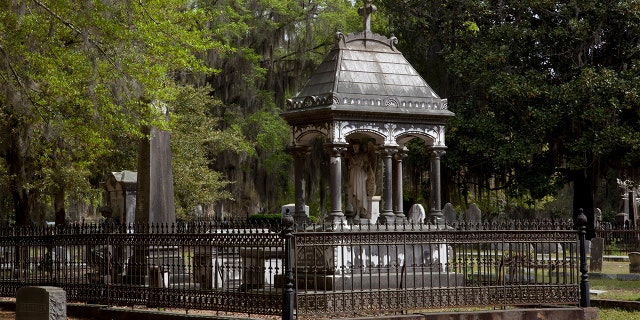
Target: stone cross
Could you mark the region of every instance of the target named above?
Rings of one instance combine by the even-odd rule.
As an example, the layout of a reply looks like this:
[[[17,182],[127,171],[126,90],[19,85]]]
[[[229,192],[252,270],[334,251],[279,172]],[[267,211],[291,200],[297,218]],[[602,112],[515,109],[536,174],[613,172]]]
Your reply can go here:
[[[371,14],[375,12],[377,10],[376,6],[371,4],[372,0],[364,0],[364,7],[358,9],[358,11],[359,15],[363,16],[363,19],[365,28],[365,32],[370,32],[371,30],[370,26],[371,22]]]

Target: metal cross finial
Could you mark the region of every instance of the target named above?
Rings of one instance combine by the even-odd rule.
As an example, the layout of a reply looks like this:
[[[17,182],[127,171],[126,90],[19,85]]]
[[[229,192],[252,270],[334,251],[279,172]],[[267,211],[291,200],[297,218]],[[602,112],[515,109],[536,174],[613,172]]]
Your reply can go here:
[[[377,10],[376,6],[371,4],[372,0],[364,0],[364,7],[358,9],[358,11],[359,15],[363,16],[364,20],[365,31],[367,32],[371,31],[370,25],[371,23],[371,14],[375,12]]]

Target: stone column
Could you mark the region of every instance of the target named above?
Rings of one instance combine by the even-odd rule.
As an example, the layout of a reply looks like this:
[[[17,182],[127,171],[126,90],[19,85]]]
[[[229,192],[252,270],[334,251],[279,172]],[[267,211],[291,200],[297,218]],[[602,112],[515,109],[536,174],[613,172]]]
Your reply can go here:
[[[331,210],[327,218],[327,222],[337,224],[345,222],[345,216],[342,210],[342,155],[347,149],[346,145],[338,144],[330,144],[325,146],[327,147],[330,157],[330,166]]]
[[[434,147],[432,150],[431,159],[431,167],[430,174],[431,186],[430,201],[431,203],[429,215],[429,220],[438,223],[442,218],[441,191],[441,181],[440,162],[440,158],[445,154],[445,150],[441,148]]]
[[[392,157],[397,151],[397,147],[386,147],[382,150],[383,160],[383,196],[382,200],[383,204],[383,208],[381,214],[382,223],[391,224],[395,222],[395,216],[393,210],[393,206],[392,175]]]
[[[297,229],[300,229],[307,222],[307,218],[305,210],[305,200],[306,196],[305,183],[305,175],[304,173],[306,156],[309,154],[309,146],[293,146],[288,148],[288,150],[292,155],[294,159],[294,169],[295,191],[295,211],[293,215]]]
[[[404,213],[403,204],[403,173],[402,160],[408,155],[406,154],[407,150],[405,146],[401,148],[398,148],[398,152],[394,155],[393,160],[393,171],[394,175],[393,184],[394,214],[395,212],[396,219],[407,219]]]

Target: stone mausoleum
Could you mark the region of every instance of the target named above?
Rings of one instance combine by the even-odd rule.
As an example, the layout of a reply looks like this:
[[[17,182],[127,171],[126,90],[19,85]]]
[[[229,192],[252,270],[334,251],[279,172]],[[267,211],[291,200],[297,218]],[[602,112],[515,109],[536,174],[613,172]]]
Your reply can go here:
[[[299,92],[287,102],[287,109],[281,115],[291,127],[291,140],[288,148],[295,160],[295,216],[298,226],[305,220],[305,197],[304,168],[311,144],[320,137],[330,158],[330,211],[325,220],[334,223],[397,223],[406,221],[403,205],[402,159],[407,155],[406,143],[415,138],[422,139],[431,150],[431,189],[428,218],[432,221],[442,217],[440,174],[440,159],[445,153],[445,122],[454,115],[447,107],[447,100],[439,97],[396,48],[397,39],[373,33],[370,29],[370,16],[376,9],[370,0],[364,0],[364,7],[358,10],[364,19],[364,32],[349,34],[337,33],[336,44]],[[377,194],[375,180],[379,175],[382,180],[381,196]],[[375,171],[379,160],[382,165],[380,174]]]

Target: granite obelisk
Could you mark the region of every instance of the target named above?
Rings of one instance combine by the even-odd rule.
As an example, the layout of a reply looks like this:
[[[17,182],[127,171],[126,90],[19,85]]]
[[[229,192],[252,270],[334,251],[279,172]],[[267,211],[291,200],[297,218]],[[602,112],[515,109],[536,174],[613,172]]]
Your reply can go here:
[[[138,159],[137,188],[136,210],[135,219],[136,224],[171,224],[175,223],[175,210],[174,191],[172,169],[172,159],[170,145],[170,132],[151,126],[146,126],[141,129],[145,135],[140,141]]]

